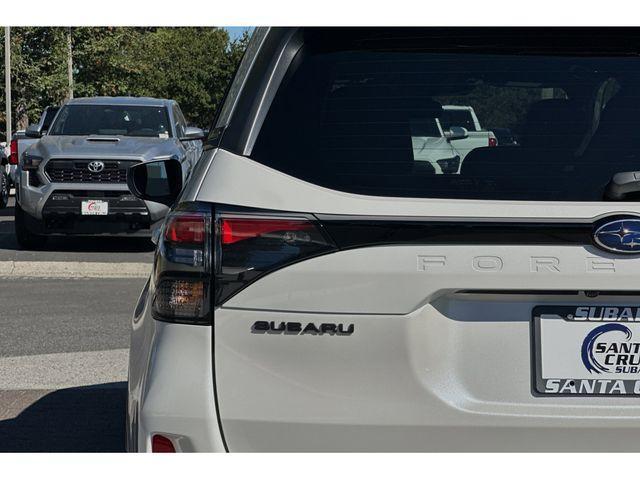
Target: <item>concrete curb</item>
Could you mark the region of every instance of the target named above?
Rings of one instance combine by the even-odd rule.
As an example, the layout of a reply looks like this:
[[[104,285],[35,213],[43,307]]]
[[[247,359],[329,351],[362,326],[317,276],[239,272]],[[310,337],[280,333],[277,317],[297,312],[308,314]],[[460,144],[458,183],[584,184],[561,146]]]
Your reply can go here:
[[[147,278],[151,271],[151,265],[146,263],[132,262],[120,262],[116,263],[100,262],[67,262],[45,261],[0,261],[0,277],[22,277],[45,278]]]

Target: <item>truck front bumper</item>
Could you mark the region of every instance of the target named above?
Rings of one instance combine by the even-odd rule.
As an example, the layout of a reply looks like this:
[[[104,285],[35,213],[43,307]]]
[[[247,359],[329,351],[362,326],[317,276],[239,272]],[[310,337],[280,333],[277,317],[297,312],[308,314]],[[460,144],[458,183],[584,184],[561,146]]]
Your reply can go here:
[[[98,235],[103,234],[148,236],[155,223],[163,219],[168,210],[166,206],[157,203],[140,200],[131,194],[126,184],[77,184],[49,183],[37,186],[29,185],[28,172],[19,172],[19,182],[16,188],[18,202],[26,215],[27,226],[32,233],[49,234],[61,234]],[[89,200],[100,200],[108,203],[108,215],[82,216],[82,202]]]

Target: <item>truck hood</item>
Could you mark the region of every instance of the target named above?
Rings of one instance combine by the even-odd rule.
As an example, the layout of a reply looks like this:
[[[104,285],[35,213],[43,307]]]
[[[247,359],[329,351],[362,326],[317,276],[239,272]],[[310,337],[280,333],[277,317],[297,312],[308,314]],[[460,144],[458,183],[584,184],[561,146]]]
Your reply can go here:
[[[146,161],[154,158],[175,155],[181,156],[182,147],[178,139],[172,138],[165,139],[159,138],[131,137],[65,136],[44,136],[28,149],[29,154],[41,156],[46,160],[53,157],[78,158],[132,158]]]

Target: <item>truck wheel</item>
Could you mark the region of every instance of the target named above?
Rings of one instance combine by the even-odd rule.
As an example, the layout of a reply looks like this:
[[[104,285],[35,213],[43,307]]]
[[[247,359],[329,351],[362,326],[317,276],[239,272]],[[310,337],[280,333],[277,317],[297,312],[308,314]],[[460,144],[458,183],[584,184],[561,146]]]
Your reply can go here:
[[[0,208],[4,208],[7,206],[9,199],[9,192],[10,188],[8,175],[3,171],[0,176]]]
[[[15,222],[15,233],[17,242],[22,249],[36,249],[43,246],[46,242],[47,238],[44,236],[32,233],[28,228],[26,224],[26,218],[27,214],[23,211],[18,202],[16,202],[14,214]]]

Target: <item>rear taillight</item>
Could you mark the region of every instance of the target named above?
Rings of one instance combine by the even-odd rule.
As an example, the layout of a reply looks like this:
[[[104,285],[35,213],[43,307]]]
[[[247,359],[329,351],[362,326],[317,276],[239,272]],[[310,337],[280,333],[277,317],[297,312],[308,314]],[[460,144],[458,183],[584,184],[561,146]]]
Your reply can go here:
[[[219,305],[262,276],[293,263],[338,249],[323,229],[319,222],[311,215],[292,214],[280,213],[276,214],[244,211],[223,211],[216,212],[215,223],[215,283],[214,304]]]
[[[294,219],[266,218],[221,218],[220,238],[222,245],[229,245],[241,241],[254,239],[258,237],[275,234],[277,235],[283,232],[288,235],[289,241],[299,238],[309,239],[308,232],[315,229],[314,224],[305,219],[298,220]]]
[[[164,235],[166,240],[175,243],[197,245],[203,245],[206,239],[206,225],[207,217],[201,213],[185,213],[180,215],[170,216],[167,222]]]
[[[328,236],[317,219],[313,215],[265,212],[231,207],[213,207],[209,204],[185,203],[170,213],[165,221],[154,265],[155,292],[152,307],[153,314],[156,319],[169,322],[206,325],[211,324],[212,306],[220,305],[259,278],[278,269],[311,257],[337,250],[335,243]]]
[[[491,147],[495,147],[498,145],[497,138],[495,137],[489,137],[488,142],[488,146]]]
[[[19,161],[18,154],[18,143],[16,139],[15,139],[10,142],[10,151],[9,164],[14,165],[18,165]]]
[[[210,324],[211,255],[211,206],[193,203],[183,205],[169,214],[165,222],[156,258],[154,271],[155,285],[155,293],[152,306],[154,317],[160,320],[179,323],[202,324]]]

